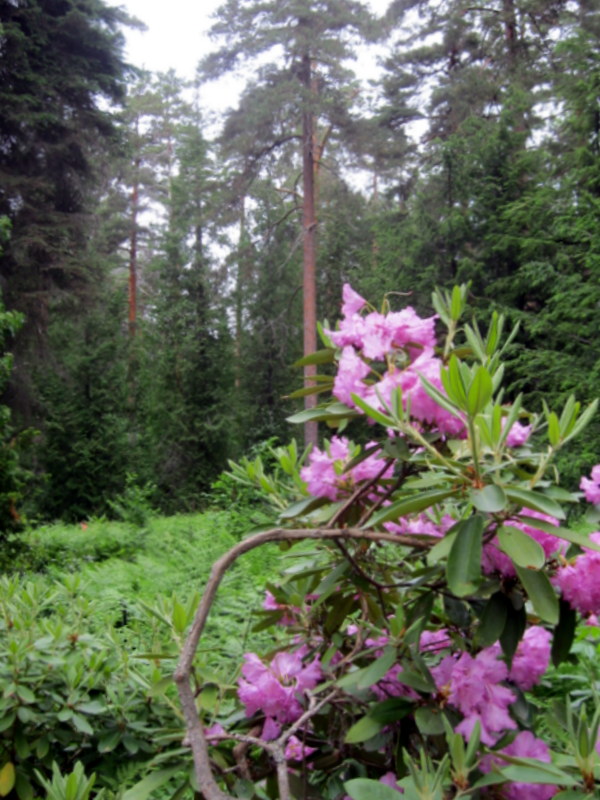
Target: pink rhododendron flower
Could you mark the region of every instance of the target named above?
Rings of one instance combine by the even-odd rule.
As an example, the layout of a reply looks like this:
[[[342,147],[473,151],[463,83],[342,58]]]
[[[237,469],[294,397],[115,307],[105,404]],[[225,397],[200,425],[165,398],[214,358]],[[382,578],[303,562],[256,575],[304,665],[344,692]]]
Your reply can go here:
[[[600,463],[592,468],[591,474],[591,478],[583,477],[581,479],[579,488],[583,491],[587,502],[597,505],[600,504]]]
[[[420,318],[412,307],[408,306],[401,311],[388,314],[389,325],[392,331],[392,342],[395,347],[407,348],[411,358],[415,358],[421,350],[426,349],[432,350],[436,346],[435,327],[435,322],[437,315],[427,318]],[[417,345],[416,348],[409,345]]]
[[[209,742],[212,741],[217,741],[222,738],[226,738],[226,733],[224,729],[220,723],[215,723],[204,730],[206,738]]]
[[[352,347],[346,346],[343,350],[339,361],[337,374],[334,379],[333,394],[339,401],[350,407],[356,406],[351,396],[353,393],[363,398],[367,393],[367,387],[363,380],[371,372],[370,368],[360,357]]]
[[[242,669],[242,677],[239,681],[238,695],[245,707],[248,718],[258,711],[263,712],[269,721],[283,724],[295,721],[303,712],[299,700],[304,692],[314,688],[322,675],[318,656],[305,666],[303,661],[308,649],[304,646],[293,652],[285,651],[277,653],[268,666],[263,663],[258,656],[252,653],[245,654],[245,663]],[[263,738],[272,738],[277,735],[275,726],[271,725],[273,736],[268,736],[267,731],[263,731]]]
[[[519,447],[525,444],[529,438],[533,429],[533,425],[524,425],[516,421],[512,426],[506,438],[506,444],[510,447]]]
[[[522,690],[529,690],[537,684],[549,666],[551,650],[551,633],[541,626],[531,626],[526,631],[518,646],[517,650],[513,658],[512,665],[508,676],[511,681]],[[491,648],[500,659],[502,653],[500,644],[495,644]]]
[[[423,652],[429,652],[436,653],[452,646],[452,641],[447,631],[445,628],[435,631],[426,630],[422,632],[419,642],[419,649]]]
[[[300,613],[300,609],[294,606],[279,604],[273,595],[269,590],[265,590],[265,598],[262,605],[263,609],[269,611],[283,611],[285,612],[279,620],[277,624],[284,626],[293,625],[296,621],[295,615]]]
[[[552,582],[561,590],[563,598],[576,610],[585,615],[600,613],[600,553],[586,548],[583,553],[576,557],[573,563],[559,568]],[[590,533],[590,538],[595,544],[600,544],[600,532]]]
[[[385,461],[378,457],[378,453],[373,453],[365,458],[351,470],[345,471],[345,466],[355,454],[348,439],[334,436],[325,451],[314,446],[309,456],[309,464],[301,469],[301,477],[306,482],[309,493],[316,497],[325,497],[331,500],[335,500],[353,490],[358,483],[370,480],[380,474],[385,465]],[[390,477],[393,473],[393,463],[382,474],[382,479]]]
[[[497,572],[506,577],[515,577],[516,573],[512,560],[497,547],[497,540],[494,539],[483,547],[482,568],[486,574]],[[538,542],[542,547],[547,558],[553,555],[566,552],[568,543],[558,537],[540,530],[527,523],[517,520],[508,520],[507,525],[518,528]],[[524,508],[518,513],[558,526],[560,522],[555,518],[534,510]]]
[[[516,724],[509,715],[508,708],[516,699],[514,693],[500,683],[508,678],[508,670],[505,664],[497,659],[493,648],[486,648],[474,657],[465,652],[457,659],[450,655],[431,671],[439,691],[446,695],[449,703],[459,710],[465,718],[455,729],[468,740],[478,719],[481,726],[481,742],[491,746],[502,732],[516,728]]]
[[[455,520],[448,515],[444,515],[438,523],[425,514],[421,514],[411,518],[404,517],[395,522],[384,523],[383,527],[393,533],[413,535],[428,535],[440,538],[455,524]]]
[[[545,763],[551,763],[550,751],[546,744],[541,740],[537,738],[529,731],[522,731],[517,735],[512,743],[498,752],[515,757],[526,758],[532,758]],[[503,786],[503,797],[507,800],[550,800],[558,791],[558,787],[553,785],[512,782]],[[501,759],[493,756],[486,756],[480,765],[483,772],[489,772],[494,764],[501,766],[507,763]]]
[[[309,755],[317,750],[317,748],[311,747],[303,743],[294,735],[292,735],[287,742],[284,755],[285,755],[286,760],[297,761],[302,761]]]
[[[398,780],[396,776],[393,772],[386,772],[379,780],[379,782],[390,787],[394,789],[400,793],[404,793],[404,789],[398,785]]]
[[[352,288],[349,283],[344,283],[342,291],[343,304],[342,307],[342,313],[344,317],[348,317],[358,313],[366,304],[366,300],[356,292]]]

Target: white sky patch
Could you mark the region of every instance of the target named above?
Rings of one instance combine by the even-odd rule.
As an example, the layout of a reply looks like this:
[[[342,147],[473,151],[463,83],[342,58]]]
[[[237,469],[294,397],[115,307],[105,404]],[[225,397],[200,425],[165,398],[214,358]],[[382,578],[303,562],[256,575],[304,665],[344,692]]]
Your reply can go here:
[[[217,48],[218,44],[210,40],[207,33],[213,22],[211,16],[222,4],[222,0],[170,0],[166,3],[162,0],[121,0],[120,4],[130,14],[146,24],[147,31],[126,30],[126,57],[133,65],[155,72],[166,72],[172,68],[180,77],[193,81],[199,61],[207,54]],[[200,106],[208,113],[219,113],[235,106],[244,84],[243,72],[239,75],[233,74],[200,87],[199,94]],[[370,48],[370,52],[362,54],[356,66],[356,73],[363,79],[375,78],[377,71],[375,63],[375,48]],[[388,7],[390,0],[366,0],[375,14],[382,15]]]

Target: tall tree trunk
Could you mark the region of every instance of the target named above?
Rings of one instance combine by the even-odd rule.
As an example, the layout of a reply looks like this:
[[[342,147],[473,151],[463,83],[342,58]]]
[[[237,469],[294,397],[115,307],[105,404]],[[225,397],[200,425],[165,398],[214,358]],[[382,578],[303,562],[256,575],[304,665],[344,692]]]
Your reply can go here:
[[[303,329],[304,357],[317,350],[316,320],[316,228],[315,203],[315,179],[314,140],[314,122],[312,109],[308,100],[314,89],[311,79],[312,72],[310,54],[304,54],[302,66],[302,80],[306,93],[306,105],[303,115],[303,297]],[[305,444],[316,446],[318,439],[318,426],[316,421],[309,421],[304,424]],[[316,373],[316,365],[305,365],[304,370],[304,383],[306,387],[314,385],[314,377]],[[306,395],[305,400],[305,409],[314,408],[317,404],[316,395]]]
[[[128,308],[129,335],[133,339],[136,332],[137,316],[137,247],[138,243],[137,239],[138,231],[137,219],[139,206],[139,175],[140,159],[136,158],[134,165],[133,183],[131,195],[130,235],[129,256]]]

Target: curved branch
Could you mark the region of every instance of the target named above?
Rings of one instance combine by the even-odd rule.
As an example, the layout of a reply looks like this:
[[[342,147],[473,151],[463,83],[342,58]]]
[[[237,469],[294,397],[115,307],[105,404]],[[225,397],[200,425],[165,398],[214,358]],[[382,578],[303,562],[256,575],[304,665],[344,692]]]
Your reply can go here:
[[[317,529],[274,529],[256,534],[238,543],[213,564],[208,582],[197,609],[195,617],[187,637],[174,675],[187,728],[187,738],[192,750],[195,771],[200,790],[205,800],[237,800],[230,795],[222,791],[216,782],[210,762],[207,741],[196,706],[194,693],[190,682],[194,657],[218,588],[226,572],[240,556],[267,543],[284,541],[317,540],[334,540],[341,542],[353,539],[377,542],[387,541],[399,545],[428,549],[431,545],[409,535],[399,535],[383,532],[366,531],[355,528],[345,528],[337,530]],[[287,777],[287,767],[279,741],[267,749],[280,751],[275,754],[281,800],[289,799],[289,787]]]

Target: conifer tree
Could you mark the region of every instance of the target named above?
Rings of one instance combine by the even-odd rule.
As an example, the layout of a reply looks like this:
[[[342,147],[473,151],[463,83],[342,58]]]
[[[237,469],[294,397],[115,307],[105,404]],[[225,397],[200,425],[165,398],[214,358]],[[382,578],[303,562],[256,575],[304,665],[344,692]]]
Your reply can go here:
[[[199,68],[205,79],[216,78],[244,63],[257,70],[257,78],[247,86],[238,109],[232,112],[226,121],[223,137],[228,147],[235,147],[242,156],[243,169],[242,176],[246,183],[257,175],[265,161],[279,148],[297,141],[301,155],[304,324],[304,354],[316,351],[316,244],[315,169],[321,156],[317,126],[320,120],[341,129],[350,122],[349,108],[352,97],[351,76],[342,63],[352,55],[352,46],[368,31],[369,17],[366,7],[358,2],[292,0],[263,2],[252,0],[230,0],[217,11],[212,35],[224,42],[220,49],[206,57]],[[315,444],[317,434],[316,423],[306,423],[305,432],[306,443]],[[305,367],[305,378],[309,385],[316,369],[313,365]],[[307,407],[314,406],[315,396],[307,395]]]

